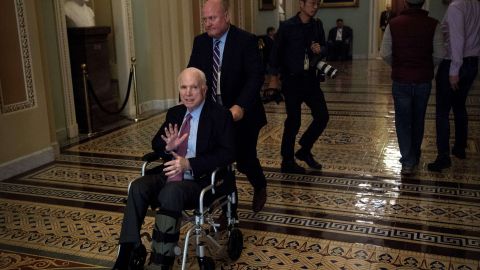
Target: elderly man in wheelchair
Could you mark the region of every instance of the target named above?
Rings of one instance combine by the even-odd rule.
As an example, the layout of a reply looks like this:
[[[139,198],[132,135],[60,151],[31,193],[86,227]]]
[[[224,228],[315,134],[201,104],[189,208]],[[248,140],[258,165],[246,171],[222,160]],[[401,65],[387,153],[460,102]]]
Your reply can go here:
[[[157,210],[152,241],[152,250],[148,269],[171,269],[179,249],[177,245],[182,217],[182,210],[195,209],[194,226],[187,234],[182,263],[184,269],[188,247],[188,237],[193,230],[196,235],[198,261],[201,269],[214,269],[214,263],[211,258],[205,257],[203,242],[198,241],[208,208],[204,206],[202,200],[216,191],[234,203],[236,199],[230,192],[235,189],[233,170],[228,169],[234,160],[233,121],[230,112],[219,105],[206,99],[207,87],[204,73],[196,68],[187,68],[178,76],[178,81],[181,104],[168,110],[165,121],[151,142],[154,152],[143,157],[150,161],[158,157],[162,158],[165,162],[131,183],[129,189],[119,241],[120,245],[118,256],[113,269],[142,269],[146,258],[146,248],[141,244],[140,230],[149,206]],[[241,233],[236,226],[235,215],[228,211],[229,234],[234,227],[236,241],[242,243],[232,243],[234,250],[229,251],[230,259],[237,259],[240,255],[243,244]],[[217,232],[218,224],[209,219],[213,231]],[[231,210],[231,204],[227,204],[223,211]],[[222,187],[218,186],[220,182],[224,183]],[[221,181],[215,180],[220,176]]]

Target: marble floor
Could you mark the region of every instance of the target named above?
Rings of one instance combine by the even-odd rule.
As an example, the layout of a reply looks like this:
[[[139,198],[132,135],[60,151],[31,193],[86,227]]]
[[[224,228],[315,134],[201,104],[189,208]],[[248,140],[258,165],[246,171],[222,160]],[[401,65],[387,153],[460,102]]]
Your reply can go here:
[[[453,165],[442,173],[427,172],[426,164],[435,158],[435,91],[432,92],[427,112],[425,134],[420,165],[417,173],[411,177],[400,177],[399,153],[394,125],[394,116],[389,67],[379,60],[357,60],[348,63],[334,63],[341,72],[336,80],[328,80],[322,85],[331,115],[328,127],[313,149],[313,154],[323,165],[323,171],[310,170],[304,175],[280,173],[279,166],[281,161],[279,150],[285,115],[284,104],[266,103],[268,125],[262,130],[259,140],[258,153],[268,181],[268,199],[265,209],[257,215],[251,211],[252,188],[243,175],[238,174],[239,206],[240,227],[244,235],[244,251],[235,263],[222,257],[215,258],[218,269],[411,269],[480,270],[480,78],[476,80],[467,102],[470,117],[467,160],[452,159]],[[130,123],[93,138],[80,140],[75,143],[65,144],[54,162],[0,183],[0,269],[110,269],[116,256],[117,243],[128,182],[139,176],[140,157],[150,150],[150,140],[165,116],[160,113],[138,123]],[[310,120],[309,110],[304,108],[301,134]],[[145,221],[144,232],[150,232],[154,220],[151,214]]]

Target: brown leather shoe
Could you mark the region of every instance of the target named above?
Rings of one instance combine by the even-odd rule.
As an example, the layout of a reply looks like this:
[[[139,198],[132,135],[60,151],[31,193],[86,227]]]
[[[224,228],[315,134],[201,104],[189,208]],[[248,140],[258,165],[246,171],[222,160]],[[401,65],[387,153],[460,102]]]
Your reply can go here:
[[[257,188],[259,189],[254,189],[254,193],[252,203],[252,210],[255,212],[260,212],[263,208],[266,202],[267,198],[266,188]]]

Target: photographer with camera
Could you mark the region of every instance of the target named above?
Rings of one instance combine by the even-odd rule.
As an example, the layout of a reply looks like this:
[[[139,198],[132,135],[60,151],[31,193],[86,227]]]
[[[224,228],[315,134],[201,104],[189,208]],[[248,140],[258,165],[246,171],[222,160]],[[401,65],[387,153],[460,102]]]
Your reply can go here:
[[[321,75],[317,68],[320,60],[326,56],[326,48],[325,35],[322,22],[314,17],[318,9],[319,0],[299,0],[300,11],[296,15],[280,24],[271,53],[270,64],[272,77],[269,88],[278,88],[279,82],[278,74],[281,73],[282,87],[282,92],[284,96],[287,116],[285,121],[281,147],[282,162],[281,171],[285,173],[305,173],[305,169],[295,162],[295,157],[300,160],[306,162],[308,166],[314,169],[321,169],[322,167],[314,158],[311,152],[312,147],[324,130],[329,120],[329,115],[323,92],[320,88]],[[310,109],[313,120],[299,141],[301,148],[294,154],[295,139],[301,125],[301,106],[304,101]]]

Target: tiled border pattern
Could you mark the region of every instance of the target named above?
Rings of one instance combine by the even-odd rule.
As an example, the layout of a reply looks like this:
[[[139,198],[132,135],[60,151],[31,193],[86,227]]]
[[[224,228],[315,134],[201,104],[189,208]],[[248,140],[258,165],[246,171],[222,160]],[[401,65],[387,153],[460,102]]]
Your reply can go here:
[[[34,269],[38,270],[43,269],[67,269],[71,268],[78,269],[96,269],[100,268],[100,267],[89,264],[80,263],[71,261],[36,255],[20,253],[18,252],[12,252],[5,250],[0,250],[0,261],[1,259],[0,267],[5,270],[22,269]]]
[[[387,269],[400,269],[397,267],[412,267],[416,269],[478,269],[480,261],[476,260],[458,259],[451,257],[382,247],[370,244],[350,243],[339,241],[246,229],[243,229],[245,250],[237,262],[233,263],[225,261],[221,258],[217,259],[217,263],[221,263],[224,269],[379,269],[383,267]],[[1,200],[0,207],[1,218],[8,220],[7,226],[0,231],[0,244],[22,243],[23,246],[34,249],[39,248],[52,255],[59,252],[80,255],[90,259],[96,258],[107,261],[113,260],[116,253],[116,239],[121,221],[121,214],[101,211],[97,210],[91,211],[68,207],[39,204],[33,206],[25,203],[8,200]],[[152,218],[147,218],[145,228],[152,228]],[[3,258],[13,256],[4,251],[0,256]],[[18,257],[23,255],[14,254]]]
[[[15,6],[17,22],[17,26],[19,37],[19,44],[21,52],[22,57],[21,62],[22,60],[23,73],[25,86],[26,96],[26,100],[24,101],[12,104],[4,104],[4,102],[0,90],[0,99],[1,111],[5,114],[31,108],[36,105],[36,99],[34,85],[34,81],[30,46],[30,42],[28,28],[27,19],[24,0],[15,0]]]

